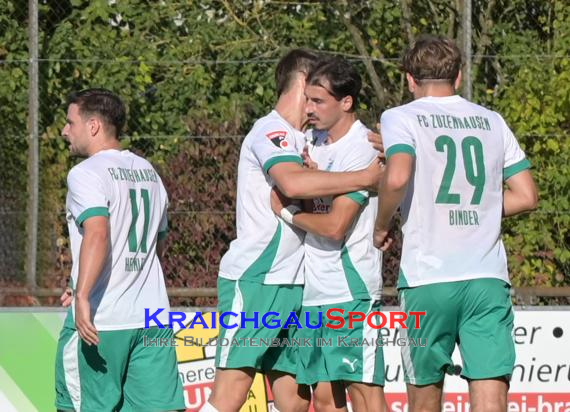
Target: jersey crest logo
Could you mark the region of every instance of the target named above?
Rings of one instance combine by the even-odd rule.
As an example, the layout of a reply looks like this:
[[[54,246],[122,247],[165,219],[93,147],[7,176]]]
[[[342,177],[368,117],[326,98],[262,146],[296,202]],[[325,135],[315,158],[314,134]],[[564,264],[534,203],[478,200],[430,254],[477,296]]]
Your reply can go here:
[[[286,140],[287,132],[285,131],[276,131],[269,133],[266,135],[267,137],[274,145],[283,149],[287,148],[289,145],[288,141]]]

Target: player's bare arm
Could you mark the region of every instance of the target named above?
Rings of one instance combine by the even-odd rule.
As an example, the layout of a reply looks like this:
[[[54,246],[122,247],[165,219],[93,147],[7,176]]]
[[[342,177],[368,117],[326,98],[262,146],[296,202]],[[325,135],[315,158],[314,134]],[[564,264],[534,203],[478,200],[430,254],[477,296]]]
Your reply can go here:
[[[374,230],[374,245],[384,251],[390,247],[392,240],[389,236],[392,218],[404,197],[412,174],[413,158],[411,155],[404,153],[396,153],[388,160],[385,173],[379,189],[379,207]]]
[[[503,204],[503,216],[506,217],[536,209],[538,204],[538,191],[532,175],[529,170],[523,170],[506,180],[507,189],[504,191]]]
[[[337,196],[333,201],[329,213],[319,214],[300,212],[294,215],[293,220],[294,225],[308,232],[334,240],[342,240],[351,226],[359,211],[361,206],[353,200],[345,196]],[[279,196],[277,188],[272,190],[277,193],[271,197],[272,203],[272,209],[277,215],[281,215],[281,210],[289,205],[283,199],[283,195]]]
[[[90,345],[97,345],[99,342],[98,333],[93,323],[91,316],[91,310],[89,300],[90,293],[94,286],[102,271],[108,256],[110,245],[108,218],[100,216],[95,216],[88,219],[83,222],[84,233],[80,251],[79,272],[75,298],[75,321],[78,332],[81,338]]]
[[[269,174],[273,179],[282,193],[287,197],[299,199],[305,199],[347,193],[364,189],[377,184],[383,171],[379,159],[375,159],[367,168],[358,171],[350,172],[342,172],[334,173],[305,168],[299,164],[291,162],[278,163],[269,169]]]

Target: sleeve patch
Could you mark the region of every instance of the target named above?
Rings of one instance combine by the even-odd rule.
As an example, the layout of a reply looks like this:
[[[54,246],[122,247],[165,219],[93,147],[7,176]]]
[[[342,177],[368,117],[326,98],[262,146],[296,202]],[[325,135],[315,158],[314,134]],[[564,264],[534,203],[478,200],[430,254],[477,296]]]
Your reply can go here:
[[[277,147],[284,149],[288,148],[289,144],[290,143],[286,140],[287,132],[285,131],[275,131],[267,134],[266,135],[267,138]]]

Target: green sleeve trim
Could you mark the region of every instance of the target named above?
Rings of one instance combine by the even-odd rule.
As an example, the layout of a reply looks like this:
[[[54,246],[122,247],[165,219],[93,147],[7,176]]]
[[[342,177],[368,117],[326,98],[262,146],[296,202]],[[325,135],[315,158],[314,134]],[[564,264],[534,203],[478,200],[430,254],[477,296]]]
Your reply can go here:
[[[388,159],[392,156],[397,153],[406,153],[415,156],[415,149],[411,146],[407,144],[396,144],[387,149],[386,154],[386,158]]]
[[[82,212],[76,220],[77,227],[81,227],[84,221],[91,217],[100,216],[109,217],[110,215],[109,211],[107,207],[92,207]]]
[[[367,199],[367,197],[361,193],[359,192],[353,192],[345,194],[345,196],[351,199],[357,203],[361,205],[363,205],[366,203]]]
[[[167,227],[165,230],[161,231],[158,232],[157,238],[158,240],[162,240],[166,238],[168,234],[169,230]]]
[[[289,162],[298,163],[302,165],[303,161],[301,157],[297,155],[282,155],[284,156],[279,156],[273,157],[266,161],[264,165],[263,164],[263,169],[267,174],[269,170],[269,169],[275,165],[279,163],[285,162]]]
[[[510,166],[503,169],[503,180],[506,180],[518,173],[531,167],[530,161],[526,158]]]

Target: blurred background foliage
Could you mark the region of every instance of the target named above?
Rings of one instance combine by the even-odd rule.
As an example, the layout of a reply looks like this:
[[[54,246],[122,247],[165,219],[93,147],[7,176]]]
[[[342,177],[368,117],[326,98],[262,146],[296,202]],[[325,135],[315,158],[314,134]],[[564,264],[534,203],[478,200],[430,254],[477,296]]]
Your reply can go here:
[[[234,214],[237,162],[242,139],[257,118],[267,114],[276,100],[272,75],[276,62],[289,48],[306,47],[347,57],[360,69],[363,79],[359,116],[372,129],[383,110],[410,101],[404,77],[399,70],[399,57],[406,46],[421,33],[440,33],[462,41],[463,0],[421,0],[379,1],[163,0],[39,0],[40,87],[40,210],[38,286],[50,288],[63,287],[71,269],[65,215],[66,172],[79,160],[70,158],[66,144],[59,136],[65,120],[65,99],[69,92],[88,87],[106,87],[119,93],[130,107],[124,146],[149,158],[158,169],[169,191],[171,228],[164,270],[170,287],[215,287],[219,259],[235,235]],[[568,286],[570,252],[568,247],[570,158],[570,4],[562,0],[472,0],[472,29],[473,100],[503,114],[530,158],[540,189],[540,207],[535,213],[504,220],[504,234],[514,286]],[[25,261],[27,189],[28,1],[0,0],[0,209],[0,286],[24,284]],[[385,263],[385,285],[395,285],[399,248],[393,250]],[[210,298],[176,298],[174,305],[210,305],[216,302]],[[3,304],[33,304],[38,302],[5,297]],[[50,297],[41,303],[56,304],[56,299]]]

